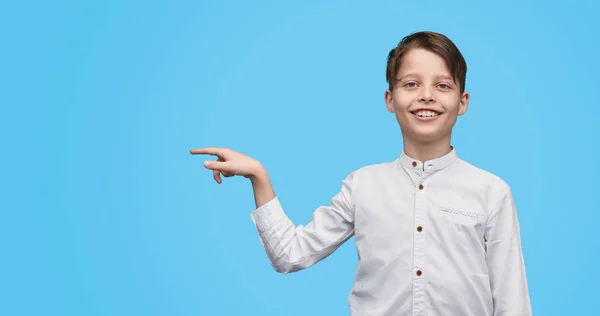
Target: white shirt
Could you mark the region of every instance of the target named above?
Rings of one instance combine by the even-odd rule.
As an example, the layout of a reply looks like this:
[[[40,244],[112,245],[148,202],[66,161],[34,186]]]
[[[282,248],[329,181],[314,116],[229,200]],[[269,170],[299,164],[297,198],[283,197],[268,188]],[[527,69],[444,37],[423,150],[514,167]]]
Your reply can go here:
[[[448,155],[422,163],[407,156],[404,152],[394,161],[362,167],[350,173],[342,182],[341,190],[331,200],[329,205],[317,207],[309,224],[296,226],[286,215],[279,200],[275,198],[252,212],[251,216],[270,262],[276,271],[286,274],[310,267],[328,256],[354,234],[358,253],[358,266],[353,287],[348,299],[351,315],[356,316],[392,315],[397,316],[521,316],[532,315],[517,215],[510,187],[501,178],[461,160],[453,147]]]

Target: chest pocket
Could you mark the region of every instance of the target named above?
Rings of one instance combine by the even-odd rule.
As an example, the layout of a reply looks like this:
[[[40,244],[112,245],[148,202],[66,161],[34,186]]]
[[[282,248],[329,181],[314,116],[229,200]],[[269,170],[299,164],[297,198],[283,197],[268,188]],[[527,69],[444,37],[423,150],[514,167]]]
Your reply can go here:
[[[444,246],[455,247],[462,255],[475,255],[479,256],[482,254],[481,250],[485,248],[485,228],[487,224],[487,215],[482,213],[471,211],[473,210],[462,210],[454,207],[442,206],[438,206],[436,210],[443,223],[445,223],[444,235],[448,243]]]

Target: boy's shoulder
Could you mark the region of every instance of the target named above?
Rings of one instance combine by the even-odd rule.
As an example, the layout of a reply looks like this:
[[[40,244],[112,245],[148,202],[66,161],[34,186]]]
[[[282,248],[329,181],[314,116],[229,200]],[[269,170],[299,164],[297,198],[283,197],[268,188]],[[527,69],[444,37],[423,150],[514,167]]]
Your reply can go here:
[[[469,181],[470,186],[482,188],[485,190],[487,196],[504,196],[508,194],[512,194],[510,186],[506,180],[499,175],[476,165],[460,158],[458,158],[455,163],[453,172],[453,176],[459,181]]]

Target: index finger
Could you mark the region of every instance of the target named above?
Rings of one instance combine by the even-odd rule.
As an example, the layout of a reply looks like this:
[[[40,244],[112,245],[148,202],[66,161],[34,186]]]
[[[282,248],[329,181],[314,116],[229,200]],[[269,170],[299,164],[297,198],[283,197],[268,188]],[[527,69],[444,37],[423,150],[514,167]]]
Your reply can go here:
[[[192,154],[205,154],[214,155],[219,157],[223,157],[224,153],[223,149],[219,148],[211,147],[206,147],[204,148],[193,149],[189,151]]]

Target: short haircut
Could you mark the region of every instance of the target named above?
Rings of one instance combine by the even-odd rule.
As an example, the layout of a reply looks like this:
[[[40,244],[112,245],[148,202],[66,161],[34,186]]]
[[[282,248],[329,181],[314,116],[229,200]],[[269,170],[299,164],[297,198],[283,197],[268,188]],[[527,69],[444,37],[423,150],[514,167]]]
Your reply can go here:
[[[392,91],[397,79],[396,77],[400,68],[402,58],[409,50],[420,48],[433,53],[441,57],[445,62],[451,73],[452,78],[455,83],[459,84],[461,94],[465,91],[465,87],[467,67],[465,60],[463,56],[457,47],[449,38],[442,34],[428,31],[423,31],[410,34],[402,39],[396,47],[389,52],[386,71],[386,80],[389,84],[389,90]]]

